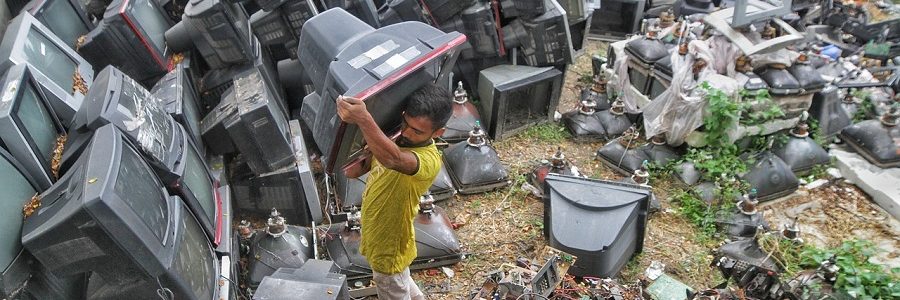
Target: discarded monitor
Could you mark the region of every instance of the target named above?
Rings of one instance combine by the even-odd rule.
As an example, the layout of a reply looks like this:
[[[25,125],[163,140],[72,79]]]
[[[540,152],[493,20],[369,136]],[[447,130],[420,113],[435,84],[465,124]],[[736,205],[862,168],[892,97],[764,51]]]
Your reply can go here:
[[[52,187],[40,195],[43,205],[25,221],[22,232],[22,244],[55,275],[64,276],[80,274],[90,271],[103,278],[106,287],[90,293],[90,297],[135,298],[158,297],[156,291],[163,287],[176,297],[186,299],[209,299],[216,297],[219,272],[219,265],[210,243],[196,219],[177,197],[170,197],[164,187],[125,136],[112,125],[107,125],[96,130],[90,144],[76,164]]]
[[[201,111],[207,112],[218,104],[226,91],[233,87],[235,78],[245,76],[249,73],[254,72],[259,72],[262,76],[263,80],[278,101],[275,102],[283,112],[287,116],[288,109],[284,100],[284,93],[281,87],[277,71],[273,66],[271,58],[266,51],[262,51],[259,55],[254,58],[252,62],[240,64],[232,65],[222,68],[210,70],[204,73],[198,84],[198,93],[200,96],[200,102]]]
[[[465,9],[469,8],[475,4],[475,0],[422,0],[423,7],[436,24],[442,24]]]
[[[595,99],[597,94],[590,90],[588,95],[581,100],[579,106],[575,110],[564,113],[562,117],[563,123],[576,141],[590,141],[606,139],[606,130],[598,117],[597,110],[598,103]]]
[[[825,149],[817,143],[810,137],[809,127],[806,123],[806,119],[808,115],[804,113],[796,126],[790,130],[789,139],[783,144],[773,150],[774,153],[786,163],[795,174],[799,175],[807,173],[817,166],[825,166],[829,164],[830,158]]]
[[[767,150],[754,156],[755,163],[749,166],[748,172],[742,175],[741,179],[747,182],[751,187],[757,191],[758,199],[762,202],[771,200],[786,196],[794,192],[799,187],[799,181],[793,172],[787,164],[772,152]]]
[[[510,184],[509,174],[501,163],[496,151],[490,146],[483,130],[482,131],[478,123],[470,133],[468,140],[454,144],[444,150],[444,164],[460,194],[474,194],[493,190]]]
[[[274,208],[267,221],[265,229],[255,234],[250,244],[250,250],[249,257],[251,257],[248,268],[249,286],[254,289],[263,281],[265,276],[269,276],[281,268],[301,268],[308,260],[313,259],[313,233],[309,228],[290,225],[286,225],[287,221]]]
[[[456,31],[465,34],[467,39],[466,44],[462,47],[460,56],[464,59],[469,59],[479,57],[495,57],[504,55],[506,50],[503,46],[503,41],[500,40],[500,33],[497,29],[497,22],[496,17],[490,3],[482,2],[473,5],[467,8],[451,19],[441,23],[440,28],[446,32]]]
[[[319,199],[319,194],[309,160],[309,153],[303,141],[299,121],[291,120],[291,139],[293,146],[293,163],[276,171],[259,175],[254,174],[239,156],[230,165],[229,171],[230,185],[234,193],[234,202],[237,212],[245,214],[268,215],[273,207],[294,224],[309,225],[313,222],[320,223],[323,217]]]
[[[644,161],[650,160],[645,151],[639,147],[639,133],[633,126],[622,136],[612,140],[607,143],[597,151],[597,158],[606,165],[623,175],[629,176],[641,167]]]
[[[50,187],[60,174],[60,164],[56,153],[61,154],[66,137],[65,130],[53,111],[44,91],[31,72],[31,67],[24,65],[15,65],[8,70],[0,83],[5,91],[0,102],[0,146],[9,152],[18,162],[22,163],[23,171],[35,182],[37,191],[42,191]]]
[[[332,261],[311,260],[298,269],[288,268],[280,268],[271,275],[264,278],[262,282],[253,295],[253,300],[287,299],[294,299],[298,300],[305,299],[339,300],[351,299],[347,284],[347,277],[339,273],[338,267]]]
[[[123,132],[141,151],[163,181],[168,183],[176,177],[173,173],[182,165],[183,138],[184,130],[179,130],[177,122],[165,112],[164,104],[138,83],[112,66],[107,66],[98,74],[96,83],[89,91],[71,126],[70,131],[88,137],[98,128],[107,124],[113,124]],[[77,138],[66,146],[67,149],[63,155],[63,163],[66,167],[76,160],[89,139]]]
[[[886,113],[878,120],[869,120],[857,123],[847,127],[841,133],[840,137],[853,149],[871,163],[881,168],[891,168],[900,166],[900,126],[897,126],[900,118],[900,109],[895,105],[890,111]]]
[[[202,139],[202,133],[200,128],[201,114],[198,104],[198,97],[185,64],[183,62],[176,65],[173,69],[157,82],[155,86],[151,89],[151,93],[157,98],[164,102],[166,111],[178,122],[182,125],[187,132],[189,137],[194,142],[202,157],[206,152]]]
[[[82,287],[78,280],[83,281],[83,276],[76,276],[61,280],[47,271],[41,264],[35,261],[31,254],[24,250],[21,243],[22,218],[17,215],[24,205],[35,204],[30,202],[41,191],[36,182],[29,176],[24,167],[9,153],[0,148],[0,187],[4,192],[0,199],[0,209],[9,213],[0,223],[10,233],[0,237],[0,244],[4,249],[0,254],[0,280],[3,284],[0,288],[0,297],[7,299],[32,298],[36,299],[57,298],[75,298],[81,291]]]
[[[50,103],[63,124],[68,124],[82,104],[83,99],[94,78],[94,71],[91,65],[36,19],[28,13],[22,13],[11,21],[7,27],[0,48],[0,70],[5,70],[14,65],[27,64],[32,67],[32,73],[37,81],[41,83],[46,96],[51,99]]]
[[[191,0],[184,10],[184,14],[181,21],[165,32],[165,41],[170,50],[177,53],[187,51],[196,48],[211,69],[217,69],[236,64],[242,64],[252,62],[259,54],[259,47],[258,42],[252,34],[246,11],[240,4],[225,0]]]
[[[245,160],[253,172],[258,175],[276,171],[290,165],[294,160],[290,137],[290,128],[284,112],[278,103],[280,100],[277,94],[269,88],[262,73],[257,70],[253,70],[234,78],[234,103],[238,120],[231,126],[225,124],[229,134],[236,147],[243,155]]]
[[[407,21],[417,21],[426,23],[428,22],[419,1],[417,0],[390,0],[385,2],[382,6],[378,8],[378,13],[379,23],[383,26],[394,24]]]
[[[96,26],[91,21],[84,8],[81,1],[77,0],[32,0],[22,9],[29,13],[51,30],[54,34],[72,48],[76,45],[78,38],[92,30]]]
[[[297,47],[302,26],[305,22],[318,13],[318,10],[312,0],[302,0],[298,1],[289,1],[275,8],[268,10],[264,8],[250,16],[251,27],[260,44],[267,46],[283,46],[293,59],[296,54],[295,48]]]
[[[556,0],[545,1],[546,5],[543,13],[533,18],[519,18],[523,27],[524,36],[519,35],[514,38],[503,36],[507,48],[519,47],[522,51],[518,52],[527,65],[539,67],[554,66],[562,69],[565,65],[574,63],[576,54],[574,49],[566,11],[562,7]]]
[[[546,177],[544,188],[544,235],[550,246],[578,257],[574,265],[570,267],[568,273],[575,276],[587,276],[604,278],[616,276],[632,256],[642,251],[651,191],[649,187],[551,174]]]
[[[736,239],[754,238],[761,229],[764,232],[770,230],[768,222],[766,221],[761,212],[757,210],[758,202],[756,189],[751,189],[748,195],[745,195],[743,199],[737,203],[735,211],[731,214],[724,217],[727,219],[721,219],[717,221],[718,225],[723,227],[724,230],[731,239]]]
[[[818,124],[818,129],[814,134],[822,135],[822,137],[827,139],[835,136],[840,133],[843,129],[852,124],[852,120],[842,106],[837,87],[829,85],[825,87],[822,91],[816,93],[813,98],[809,111],[810,117],[814,119]]]
[[[681,156],[679,150],[668,145],[666,142],[665,134],[660,134],[650,138],[650,142],[638,148],[643,151],[655,166],[665,166],[673,161],[677,161]]]
[[[650,85],[652,70],[655,63],[669,54],[667,48],[657,35],[659,31],[651,30],[643,37],[633,40],[627,43],[625,47],[625,51],[628,55],[628,75],[631,85],[643,94],[649,94]]]
[[[180,163],[177,168],[173,170],[174,179],[164,182],[173,195],[180,196],[188,208],[197,218],[213,245],[220,246],[229,236],[226,224],[230,222],[230,215],[226,214],[226,207],[231,205],[225,201],[230,200],[230,195],[220,195],[219,181],[213,177],[205,159],[197,147],[190,139],[186,133],[182,133],[180,145],[183,145],[179,159]],[[176,125],[174,130],[185,132],[182,126]]]
[[[724,8],[709,14],[703,18],[704,22],[725,35],[747,56],[759,53],[766,53],[782,49],[786,46],[803,39],[804,35],[799,32],[786,22],[780,19],[779,17],[790,13],[790,7],[791,1],[781,1],[778,6],[763,1],[753,0],[737,0],[732,7]],[[746,28],[753,23],[758,23],[767,20],[782,31],[783,35],[769,39],[762,39],[750,38],[742,28]]]
[[[84,37],[83,41],[79,41],[78,52],[96,68],[101,69],[111,64],[148,87],[153,85],[160,77],[168,72],[171,65],[169,58],[172,51],[167,52],[167,47],[164,34],[172,25],[165,13],[154,0],[116,0],[108,6],[103,18],[93,30]]]
[[[469,99],[468,93],[463,89],[461,80],[454,92],[453,107],[453,113],[445,126],[446,130],[440,138],[449,143],[455,143],[467,139],[469,135],[469,130],[474,126],[476,122],[480,122],[480,116],[478,111]]]
[[[374,29],[341,9],[331,9],[312,18],[304,25],[300,40],[299,55],[300,60],[322,100],[322,105],[311,128],[315,135],[316,144],[326,158],[325,163],[326,172],[331,172],[354,160],[353,154],[363,147],[364,141],[358,127],[340,121],[336,112],[336,100],[339,95],[347,95],[366,101],[366,107],[382,131],[392,131],[399,127],[401,119],[400,112],[404,106],[408,95],[426,84],[444,78],[452,70],[458,53],[456,48],[465,41],[465,36],[455,32],[448,34],[422,23],[413,22],[401,23]]]
[[[233,122],[236,118],[237,111],[235,106],[234,93],[233,88],[223,93],[222,99],[200,122],[201,136],[210,153],[218,155],[232,153],[236,151],[236,147],[229,134],[226,127],[226,123]]]
[[[429,189],[429,191],[432,195],[436,201],[440,201],[449,199],[457,194],[457,190],[448,171],[446,167],[443,163],[432,185]]]
[[[744,289],[748,296],[759,298],[766,298],[776,289],[769,289],[779,284],[778,277],[781,271],[774,259],[765,251],[761,249],[756,238],[751,238],[735,241],[722,246],[717,250],[713,263],[720,271],[726,280],[733,279],[738,287]]]
[[[478,92],[483,120],[488,133],[494,140],[502,140],[532,125],[550,121],[560,98],[562,79],[562,73],[551,67],[540,68],[517,65],[499,65],[481,71],[479,77]]]
[[[626,35],[633,34],[640,31],[641,21],[644,17],[645,5],[645,1],[635,0],[612,0],[603,2],[603,8],[594,10],[595,14],[592,18],[592,22],[589,33],[607,40],[619,40],[624,39]]]

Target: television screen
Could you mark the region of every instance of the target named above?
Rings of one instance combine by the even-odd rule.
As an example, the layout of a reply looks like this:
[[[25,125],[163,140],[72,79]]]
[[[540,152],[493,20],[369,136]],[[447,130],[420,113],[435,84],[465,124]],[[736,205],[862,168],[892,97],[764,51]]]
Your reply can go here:
[[[5,94],[0,102],[0,144],[22,163],[31,177],[35,179],[41,189],[47,189],[55,178],[52,160],[59,136],[66,133],[57,119],[43,93],[37,86],[25,65],[18,65],[10,69],[3,78],[2,85],[5,90],[16,92]]]
[[[590,33],[604,39],[615,40],[622,40],[627,34],[632,34],[640,30],[640,22],[643,18],[644,12],[645,1],[639,0],[604,0],[602,9],[596,9],[595,14],[591,20]]]
[[[21,237],[22,219],[16,216],[8,216],[0,219],[0,223],[5,233],[0,235],[0,282],[4,283],[0,288],[0,297],[7,299],[18,293],[28,280],[29,274],[28,269],[27,254],[22,253],[23,248],[20,241]],[[0,210],[7,212],[20,212],[24,204],[29,201],[37,192],[35,185],[19,163],[8,153],[0,148],[0,188],[3,192],[0,198]]]
[[[216,185],[203,158],[187,137],[184,141],[188,144],[185,148],[186,152],[183,172],[178,182],[175,186],[184,199],[188,206],[197,217],[211,239],[214,243],[221,238],[215,234],[220,230],[222,220],[220,199],[217,193]]]
[[[150,168],[121,132],[112,125],[106,125],[96,131],[90,144],[75,166],[50,189],[40,195],[43,201],[40,209],[24,221],[22,242],[27,250],[56,275],[64,276],[92,272],[100,277],[109,288],[94,291],[93,296],[116,298],[130,297],[139,298],[157,297],[156,291],[162,286],[178,299],[211,299],[215,294],[214,286],[217,278],[217,262],[211,246],[197,221],[177,197],[170,197]]]
[[[180,284],[186,285],[193,294],[192,297],[185,297],[183,298],[206,299],[214,299],[216,282],[217,282],[217,264],[216,259],[207,237],[194,218],[191,218],[188,211],[184,211],[181,226],[183,230],[182,238],[177,248],[176,253],[174,269],[174,273],[184,281]]]
[[[35,29],[31,29],[28,33],[25,39],[24,50],[26,62],[33,66],[59,86],[64,88],[73,86],[73,77],[78,63],[56,45],[43,33]]]
[[[57,115],[66,124],[70,121],[80,106],[85,93],[93,81],[93,70],[91,66],[64,42],[43,25],[28,12],[23,12],[9,23],[0,46],[0,70],[9,69],[12,65],[27,64],[33,67],[32,73],[41,86],[48,98],[52,98],[51,102]]]
[[[31,13],[32,15],[46,26],[58,37],[64,41],[68,46],[74,46],[79,37],[90,31],[94,26],[89,20],[80,3],[78,0],[33,0],[24,9]]]
[[[165,15],[162,14],[154,0],[131,0],[125,2],[132,3],[127,8],[139,28],[143,30],[150,42],[156,49],[157,53],[164,55],[166,47],[164,34],[171,26],[170,22]]]

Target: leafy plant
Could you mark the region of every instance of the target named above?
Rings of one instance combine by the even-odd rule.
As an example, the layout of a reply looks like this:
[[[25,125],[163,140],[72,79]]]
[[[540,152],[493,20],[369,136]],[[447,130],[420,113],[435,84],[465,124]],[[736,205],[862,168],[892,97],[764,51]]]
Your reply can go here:
[[[869,261],[878,251],[871,242],[863,240],[849,240],[843,242],[840,247],[831,249],[819,249],[811,247],[805,248],[801,254],[801,266],[808,268],[818,267],[821,262],[832,258],[839,269],[835,286],[837,290],[845,293],[854,298],[869,299],[897,299],[900,295],[900,268],[896,268],[886,271],[883,266],[875,264]]]
[[[862,100],[857,104],[858,108],[853,116],[853,122],[855,123],[869,119],[870,115],[874,114],[875,110],[875,107],[871,100],[871,92],[867,90],[863,89],[855,89],[850,91],[852,96]]]
[[[778,104],[773,101],[767,89],[753,92],[743,89],[740,92],[742,100],[741,108],[746,118],[741,118],[742,123],[749,124],[760,124],[786,115]],[[757,107],[764,107],[764,109],[758,110],[753,109]]]
[[[673,202],[676,206],[678,212],[697,228],[701,235],[701,239],[709,240],[716,236],[716,221],[719,216],[730,211],[733,207],[730,201],[720,201],[712,203],[707,203],[698,197],[693,192],[682,190],[678,190],[672,197]]]
[[[704,120],[705,141],[707,147],[718,148],[725,147],[733,151],[737,148],[731,141],[726,132],[737,124],[740,117],[740,113],[743,107],[739,102],[735,101],[721,90],[711,87],[707,81],[700,84],[700,88],[704,91],[707,102],[707,108],[710,113]]]

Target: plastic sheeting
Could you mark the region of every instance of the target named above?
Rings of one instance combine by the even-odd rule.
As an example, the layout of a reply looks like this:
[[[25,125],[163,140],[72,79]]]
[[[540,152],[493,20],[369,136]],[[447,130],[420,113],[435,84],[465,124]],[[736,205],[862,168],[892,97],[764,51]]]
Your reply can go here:
[[[626,113],[636,114],[641,112],[636,102],[636,97],[640,97],[639,92],[631,88],[630,78],[628,74],[628,60],[630,59],[624,48],[615,48],[616,61],[614,63],[614,70],[617,75],[616,79],[614,83],[618,90],[616,90],[617,96],[622,98],[622,100],[625,104]],[[635,36],[625,41],[625,43],[641,38],[641,36]]]
[[[699,89],[695,89],[699,83],[707,81],[716,86],[720,83],[731,83],[721,87],[727,94],[735,95],[737,90],[737,83],[732,79],[718,74],[712,63],[708,63],[698,74],[697,81],[693,76],[692,67],[696,59],[702,59],[708,62],[715,61],[715,55],[706,41],[694,40],[688,44],[688,54],[683,56],[674,51],[671,55],[673,76],[670,88],[655,98],[649,105],[644,108],[644,127],[646,136],[653,136],[665,133],[668,144],[675,146],[681,145],[688,134],[703,125],[703,115],[706,104]]]

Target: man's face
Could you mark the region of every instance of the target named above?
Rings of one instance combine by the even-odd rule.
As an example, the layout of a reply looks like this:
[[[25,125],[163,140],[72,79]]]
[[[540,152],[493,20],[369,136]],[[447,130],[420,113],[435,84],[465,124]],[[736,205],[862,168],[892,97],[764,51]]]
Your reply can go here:
[[[444,128],[442,128],[435,130],[430,119],[425,116],[420,116],[414,117],[403,113],[402,117],[401,134],[397,139],[396,144],[401,147],[417,147],[426,145],[430,143],[432,138],[435,138],[443,134]]]

